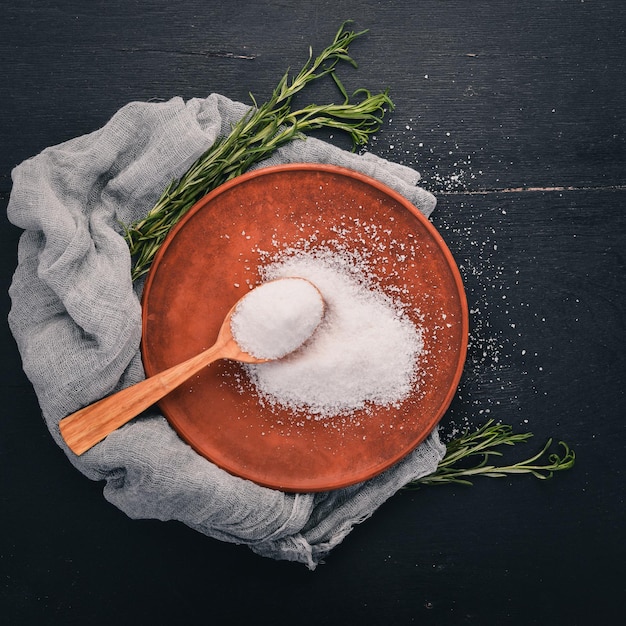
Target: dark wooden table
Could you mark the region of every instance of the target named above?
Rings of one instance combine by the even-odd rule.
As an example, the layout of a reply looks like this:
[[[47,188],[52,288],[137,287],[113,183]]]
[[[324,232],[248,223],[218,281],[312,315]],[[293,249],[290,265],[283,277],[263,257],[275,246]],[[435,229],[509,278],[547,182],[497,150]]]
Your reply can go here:
[[[116,110],[129,101],[204,96],[214,91],[248,103],[250,92],[263,101],[287,66],[300,67],[311,45],[318,51],[330,42],[343,19],[355,18],[355,28],[371,32],[352,46],[360,69],[342,71],[347,87],[389,88],[396,107],[369,147],[374,153],[421,170],[424,185],[439,197],[433,220],[454,253],[464,277],[471,311],[470,351],[460,389],[442,424],[444,432],[494,419],[536,434],[523,453],[537,451],[548,437],[566,440],[578,454],[575,468],[544,482],[528,477],[477,480],[473,487],[444,486],[399,493],[349,536],[314,573],[299,565],[262,559],[243,547],[212,541],[179,524],[129,519],[103,499],[100,486],[77,473],[50,438],[6,324],[2,328],[0,451],[0,618],[4,624],[96,624],[253,623],[261,618],[273,624],[553,624],[603,624],[624,608],[626,547],[624,497],[625,340],[626,146],[625,79],[626,5],[620,0],[392,0],[385,2],[342,0],[243,2],[139,0],[3,1],[0,34],[2,89],[0,112],[0,167],[2,311],[5,317],[11,303],[6,293],[15,265],[19,231],[6,220],[12,167],[46,147],[100,128]]]

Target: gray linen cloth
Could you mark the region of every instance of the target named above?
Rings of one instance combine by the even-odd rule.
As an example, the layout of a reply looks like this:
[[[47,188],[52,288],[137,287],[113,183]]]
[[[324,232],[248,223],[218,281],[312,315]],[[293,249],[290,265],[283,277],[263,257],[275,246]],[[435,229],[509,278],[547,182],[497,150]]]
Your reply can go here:
[[[140,283],[134,285],[130,278],[131,260],[120,227],[145,215],[169,181],[180,176],[193,161],[248,110],[246,106],[214,93],[205,99],[174,99],[161,103],[131,103],[125,106],[101,129],[45,150],[15,168],[7,217],[25,231],[20,238],[17,267],[9,293],[13,302],[8,320],[22,358],[24,370],[32,383],[52,437],[79,471],[92,480],[104,481],[104,497],[131,517],[180,521],[212,538],[247,545],[255,552],[268,557],[302,562],[312,569],[352,530],[406,483],[434,471],[445,451],[436,430],[412,454],[378,477],[350,487],[323,493],[282,493],[230,475],[202,457],[181,440],[156,409],[122,427],[79,458],[66,448],[57,424],[64,416],[110,393],[145,378],[139,351],[141,335]],[[357,155],[310,137],[282,148],[261,166],[293,162],[320,162],[348,167],[378,179],[398,191],[429,215],[435,205],[434,196],[417,186],[419,173],[369,154]]]

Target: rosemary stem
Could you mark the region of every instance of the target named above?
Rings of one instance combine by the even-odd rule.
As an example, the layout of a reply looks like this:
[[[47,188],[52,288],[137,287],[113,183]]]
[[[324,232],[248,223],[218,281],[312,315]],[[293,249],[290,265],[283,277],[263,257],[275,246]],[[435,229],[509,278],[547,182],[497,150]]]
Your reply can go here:
[[[379,128],[386,110],[394,106],[387,92],[373,94],[363,89],[357,90],[350,99],[335,71],[339,63],[348,63],[356,68],[356,63],[349,54],[349,45],[367,31],[355,32],[346,30],[347,21],[339,29],[332,43],[315,58],[310,48],[308,59],[298,73],[290,80],[288,71],[282,76],[268,101],[258,107],[253,97],[254,106],[231,130],[227,136],[219,137],[207,151],[199,157],[179,180],[171,182],[145,217],[125,228],[125,237],[134,260],[133,280],[148,272],[154,256],[170,230],[199,199],[218,186],[241,174],[253,165],[267,158],[283,145],[295,139],[302,138],[307,131],[325,128],[347,131],[355,147],[366,144],[369,136]],[[310,105],[296,111],[291,110],[292,99],[309,84],[326,76],[331,76],[343,97],[343,104]]]
[[[526,441],[533,436],[532,433],[513,433],[511,427],[490,420],[474,432],[467,432],[448,443],[446,454],[433,474],[420,478],[408,484],[406,488],[417,488],[421,485],[451,483],[472,485],[470,478],[475,476],[500,477],[517,474],[530,474],[539,479],[545,480],[552,477],[555,472],[572,468],[575,462],[575,454],[565,442],[559,442],[563,453],[548,453],[553,441],[550,438],[539,452],[525,460],[509,465],[499,465],[487,464],[488,459],[494,456],[501,457],[503,452],[494,448],[505,445],[510,446]],[[540,462],[547,454],[547,458],[544,463]]]

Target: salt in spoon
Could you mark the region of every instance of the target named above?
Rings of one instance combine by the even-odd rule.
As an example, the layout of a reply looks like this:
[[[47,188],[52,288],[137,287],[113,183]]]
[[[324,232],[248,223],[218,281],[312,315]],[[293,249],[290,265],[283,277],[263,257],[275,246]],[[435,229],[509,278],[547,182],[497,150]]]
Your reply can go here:
[[[81,455],[114,431],[148,408],[202,369],[218,359],[226,359],[246,363],[261,363],[283,357],[301,347],[311,336],[324,316],[324,301],[321,294],[314,285],[304,278],[290,277],[267,282],[247,293],[230,309],[223,322],[214,345],[201,353],[185,361],[83,408],[61,420],[59,425],[62,436],[69,447],[75,454]],[[254,304],[262,304],[260,319],[255,319]],[[257,346],[250,331],[262,332]],[[272,338],[280,339],[280,347],[271,346]],[[235,316],[239,329],[233,333],[233,320]],[[295,303],[289,301],[289,296],[301,296]],[[291,325],[293,332],[289,333],[281,325]],[[251,319],[259,327],[247,324]],[[245,346],[240,345],[243,338]],[[294,290],[290,295],[289,288]]]

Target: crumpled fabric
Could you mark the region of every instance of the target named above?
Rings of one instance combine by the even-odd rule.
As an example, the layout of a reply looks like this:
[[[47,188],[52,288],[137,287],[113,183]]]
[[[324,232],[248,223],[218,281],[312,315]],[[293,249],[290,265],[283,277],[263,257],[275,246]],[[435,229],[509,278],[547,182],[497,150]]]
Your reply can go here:
[[[8,218],[24,231],[19,242],[17,266],[10,289],[12,304],[8,320],[22,359],[24,369],[37,395],[43,416],[54,441],[65,451],[71,463],[89,479],[104,481],[104,497],[132,518],[175,519],[212,538],[245,545],[262,556],[301,562],[313,570],[344,537],[406,483],[433,472],[446,451],[435,430],[418,448],[385,473],[358,485],[322,493],[282,493],[229,474],[202,457],[181,440],[156,408],[132,421],[78,458],[67,448],[59,432],[59,420],[78,409],[145,377],[140,355],[141,325],[141,280],[133,285],[129,252],[120,227],[144,216],[170,181],[181,176],[191,163],[248,110],[248,106],[215,94],[185,102],[178,97],[162,103],[133,102],[123,107],[99,130],[46,149],[14,168]],[[329,163],[351,168],[382,181],[409,199],[428,216],[435,207],[435,197],[418,186],[418,172],[369,154],[353,154],[312,137],[285,146],[258,167],[294,162]]]

